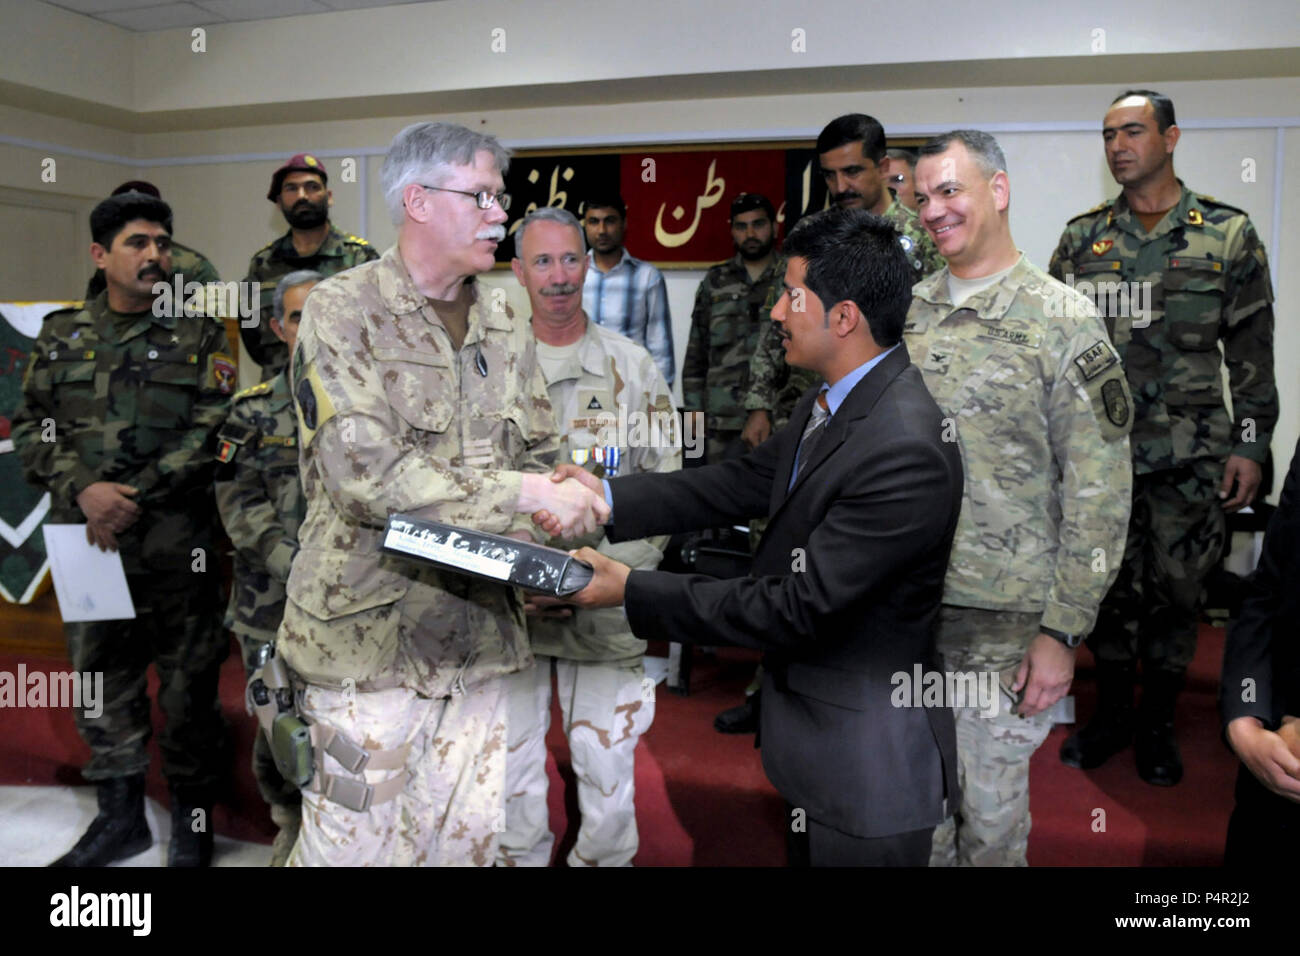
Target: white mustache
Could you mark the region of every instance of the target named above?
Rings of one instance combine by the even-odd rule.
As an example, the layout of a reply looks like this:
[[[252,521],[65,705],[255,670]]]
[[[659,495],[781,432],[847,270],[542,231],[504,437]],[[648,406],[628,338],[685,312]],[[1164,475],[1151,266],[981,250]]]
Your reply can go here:
[[[486,228],[480,231],[476,236],[476,240],[493,240],[499,242],[505,238],[506,232],[504,225],[498,224]]]

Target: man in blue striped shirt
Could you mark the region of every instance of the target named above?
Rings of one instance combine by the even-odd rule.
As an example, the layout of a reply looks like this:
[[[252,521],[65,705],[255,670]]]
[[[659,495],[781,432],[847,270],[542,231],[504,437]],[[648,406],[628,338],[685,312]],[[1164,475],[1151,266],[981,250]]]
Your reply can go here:
[[[651,354],[670,387],[674,381],[675,367],[671,320],[664,277],[656,267],[632,256],[623,246],[626,223],[626,206],[620,195],[595,197],[586,202],[583,222],[592,266],[587,271],[583,292],[583,310],[597,324],[613,330],[644,346]]]

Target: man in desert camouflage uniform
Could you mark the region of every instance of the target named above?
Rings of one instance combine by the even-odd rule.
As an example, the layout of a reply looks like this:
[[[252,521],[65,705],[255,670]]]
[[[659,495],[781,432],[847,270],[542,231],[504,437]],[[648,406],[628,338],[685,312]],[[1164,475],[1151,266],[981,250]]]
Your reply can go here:
[[[256,325],[241,323],[240,334],[247,353],[262,370],[262,381],[270,380],[289,362],[288,348],[271,330],[272,300],[278,280],[294,270],[311,270],[330,276],[380,257],[365,239],[339,231],[329,220],[329,208],[333,203],[332,191],[327,189],[328,175],[321,161],[314,156],[303,153],[292,157],[273,174],[267,198],[278,206],[291,228],[282,236],[258,250],[251,259],[246,281],[260,286],[260,318]]]
[[[1108,164],[1123,193],[1068,222],[1052,261],[1051,274],[1094,295],[1123,362],[1135,403],[1133,442],[1134,495],[1131,522],[1119,577],[1107,597],[1089,642],[1098,663],[1099,707],[1090,722],[1061,746],[1061,761],[1082,769],[1099,766],[1134,739],[1139,776],[1153,784],[1170,786],[1182,779],[1182,765],[1174,734],[1174,705],[1195,650],[1202,583],[1223,555],[1226,513],[1235,512],[1255,500],[1278,412],[1272,353],[1273,299],[1265,250],[1245,211],[1189,190],[1174,174],[1172,156],[1179,137],[1172,101],[1153,90],[1126,91],[1111,104],[1102,128]],[[1135,721],[1133,695],[1138,658],[1142,661],[1143,698]],[[1233,416],[1226,410],[1220,374],[1226,361]]]
[[[964,498],[945,583],[936,640],[948,673],[992,673],[1002,686],[993,717],[955,701],[962,805],[935,831],[931,865],[1027,865],[1029,759],[1051,730],[1050,708],[1070,689],[1076,648],[1093,624],[1098,606],[1117,569],[1097,556],[1117,554],[1124,537],[1130,490],[1129,446],[1132,406],[1122,367],[1091,304],[1031,264],[1016,247],[1009,229],[1010,188],[1002,152],[991,135],[961,129],[932,139],[922,147],[915,174],[920,216],[949,266],[916,286],[903,337],[961,450],[965,474]]]
[[[733,200],[731,208],[731,230],[736,256],[709,269],[697,289],[690,333],[682,370],[683,404],[686,414],[704,414],[706,449],[703,463],[717,463],[729,449],[734,457],[747,451],[739,441],[747,414],[742,402],[748,390],[749,369],[761,332],[771,324],[769,303],[780,296],[786,260],[775,252],[775,211],[770,201],[758,193],[742,193]]]
[[[816,144],[822,174],[831,202],[844,208],[861,208],[886,218],[899,231],[899,240],[913,269],[914,283],[944,267],[944,261],[913,210],[899,201],[897,194],[884,183],[888,161],[885,134],[878,120],[865,114],[846,114],[830,122],[819,134]],[[748,414],[742,436],[749,447],[755,447],[783,425],[798,398],[818,380],[811,372],[786,365],[780,334],[770,322],[758,339],[751,361],[748,391],[741,401]],[[778,286],[772,301],[764,306],[767,315],[782,291]]]
[[[605,502],[573,480],[550,481],[559,439],[532,337],[523,322],[487,308],[470,278],[491,268],[506,218],[503,173],[509,156],[495,139],[452,124],[418,123],[399,132],[387,153],[380,177],[399,240],[382,258],[320,282],[306,303],[293,367],[306,512],[286,590],[288,599],[275,650],[294,675],[299,713],[311,726],[317,777],[303,789],[303,823],[289,865],[492,865],[504,819],[506,703],[502,677],[532,664],[520,592],[504,584],[471,578],[380,553],[386,519],[397,512],[492,533],[531,536],[530,513],[559,509],[566,532],[588,532],[609,515]]]
[[[654,721],[654,683],[646,679],[643,663],[646,642],[633,636],[621,608],[577,610],[535,597],[529,604],[529,637],[538,663],[507,678],[509,698],[506,827],[499,846],[502,864],[546,866],[555,840],[549,829],[545,738],[549,724],[553,667],[577,784],[581,826],[567,862],[571,866],[629,866],[639,846],[635,814],[634,753],[638,740]],[[517,254],[511,265],[529,295],[538,356],[562,437],[560,461],[599,463],[605,475],[678,470],[681,460],[677,418],[669,388],[649,351],[624,336],[589,321],[581,306],[587,260],[582,226],[565,210],[546,206],[529,215],[514,235]],[[549,542],[567,550],[589,545],[634,568],[656,569],[666,537],[611,544],[600,529],[583,537]],[[620,417],[629,424],[620,435]]]
[[[285,585],[298,544],[298,532],[305,510],[298,468],[297,421],[288,366],[272,379],[235,394],[229,416],[218,435],[216,498],[222,521],[235,548],[234,577],[225,623],[240,641],[246,672],[250,674],[266,662],[284,613]],[[271,866],[283,866],[297,835],[301,813],[300,793],[293,783],[285,781],[275,765],[266,736],[259,731],[254,739],[252,768],[257,785],[279,830],[274,842]],[[293,351],[302,308],[309,291],[325,277],[314,271],[302,270],[285,275],[276,286],[272,329]]]
[[[157,702],[167,718],[160,740],[164,774],[171,788],[172,826],[169,866],[199,866],[210,861],[213,795],[225,775],[226,735],[217,700],[219,668],[229,649],[219,615],[220,585],[212,542],[217,518],[212,493],[213,444],[236,378],[225,329],[216,319],[164,309],[151,289],[169,275],[170,207],[156,198],[130,192],[103,201],[91,212],[92,257],[106,275],[106,291],[81,308],[57,311],[46,318],[27,370],[23,405],[14,418],[13,437],[29,483],[50,490],[50,523],[85,523],[89,543],[120,553],[136,614],[134,619],[64,624],[71,665],[76,672],[103,672],[103,713],[95,718],[75,709],[77,728],[92,753],[82,775],[97,784],[99,813],[81,839],[56,865],[103,865],[141,852],[152,844],[143,805],[151,724],[146,671],[152,661],[161,683]]]

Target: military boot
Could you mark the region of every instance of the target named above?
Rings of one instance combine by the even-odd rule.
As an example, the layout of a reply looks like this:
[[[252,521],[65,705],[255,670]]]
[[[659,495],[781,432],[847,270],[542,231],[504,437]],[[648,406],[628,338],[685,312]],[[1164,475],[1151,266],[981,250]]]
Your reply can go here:
[[[1174,715],[1177,696],[1183,685],[1183,673],[1144,668],[1142,699],[1138,713],[1135,747],[1138,774],[1143,780],[1156,786],[1172,786],[1177,784],[1183,776],[1183,765],[1175,737]]]
[[[167,867],[204,867],[210,865],[213,849],[212,820],[212,799],[210,791],[204,787],[171,785],[171,840],[168,853]]]
[[[1065,765],[1082,769],[1092,769],[1100,766],[1116,753],[1128,746],[1133,739],[1134,729],[1133,699],[1135,668],[1131,662],[1113,662],[1097,661],[1098,707],[1088,724],[1067,738],[1060,749],[1060,759]]]
[[[153,841],[144,813],[145,775],[107,779],[97,784],[98,813],[85,833],[70,851],[52,863],[51,867],[82,867],[101,866],[139,854],[150,847]]]

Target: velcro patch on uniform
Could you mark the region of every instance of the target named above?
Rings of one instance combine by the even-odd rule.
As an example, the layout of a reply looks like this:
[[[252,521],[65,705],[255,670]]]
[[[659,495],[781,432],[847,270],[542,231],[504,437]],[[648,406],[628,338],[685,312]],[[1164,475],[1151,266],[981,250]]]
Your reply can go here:
[[[1222,261],[1204,258],[1178,257],[1170,257],[1169,262],[1169,269],[1203,269],[1221,273],[1223,269]]]
[[[1017,329],[1010,329],[995,325],[984,325],[977,337],[983,339],[1001,342],[1032,350],[1038,349],[1041,344],[1041,335]]]
[[[229,395],[234,393],[237,374],[234,359],[221,353],[213,353],[212,360],[213,383],[222,394]]]
[[[950,351],[936,347],[932,347],[926,358],[922,368],[926,371],[932,371],[942,375],[946,374],[952,357]]]
[[[337,413],[333,403],[320,380],[316,364],[311,364],[304,372],[300,372],[295,391],[295,396],[298,413],[300,434],[304,445],[310,446],[316,432],[320,428]]]
[[[1103,383],[1101,393],[1108,420],[1117,427],[1126,427],[1130,421],[1131,408],[1121,380],[1117,376]]]
[[[1085,379],[1089,381],[1100,375],[1119,362],[1119,358],[1109,344],[1103,340],[1099,340],[1073,360],[1075,365],[1079,368]]]

